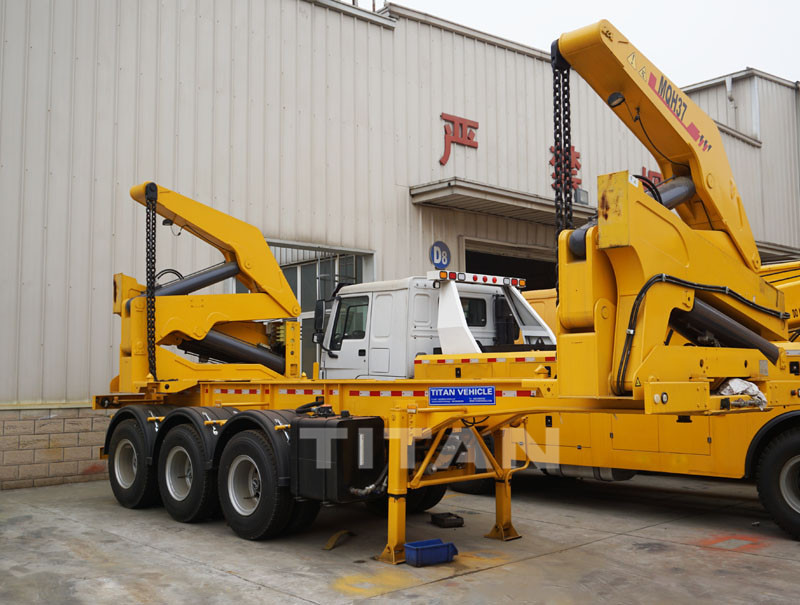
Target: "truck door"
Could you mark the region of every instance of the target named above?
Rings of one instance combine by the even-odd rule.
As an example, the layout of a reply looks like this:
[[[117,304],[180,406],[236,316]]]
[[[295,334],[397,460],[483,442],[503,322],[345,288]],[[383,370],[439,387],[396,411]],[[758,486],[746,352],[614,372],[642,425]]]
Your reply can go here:
[[[332,328],[328,333],[329,342],[325,344],[337,357],[332,357],[330,353],[323,352],[325,373],[324,378],[329,379],[353,379],[368,375],[368,342],[367,338],[369,322],[370,300],[371,294],[347,297],[342,297],[338,302],[333,320]]]
[[[370,341],[369,354],[369,376],[377,378],[401,378],[406,377],[406,337],[408,330],[407,290],[396,290],[385,292],[374,292],[371,307],[369,337]]]

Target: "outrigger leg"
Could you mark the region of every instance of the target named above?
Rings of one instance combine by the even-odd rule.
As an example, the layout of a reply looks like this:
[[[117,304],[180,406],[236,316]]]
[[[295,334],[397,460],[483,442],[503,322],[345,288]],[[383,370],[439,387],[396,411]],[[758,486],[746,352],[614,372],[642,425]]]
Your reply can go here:
[[[520,534],[515,530],[511,521],[511,490],[510,483],[511,473],[505,469],[504,462],[506,458],[503,441],[503,431],[499,430],[493,433],[495,449],[495,457],[503,470],[502,477],[495,479],[496,522],[492,530],[484,537],[506,541],[522,538]]]
[[[393,564],[405,563],[405,553],[404,549],[406,528],[406,500],[408,473],[404,463],[407,455],[408,429],[408,415],[407,411],[392,410],[389,419],[388,493],[387,534],[387,544],[382,553],[378,556],[378,560]]]

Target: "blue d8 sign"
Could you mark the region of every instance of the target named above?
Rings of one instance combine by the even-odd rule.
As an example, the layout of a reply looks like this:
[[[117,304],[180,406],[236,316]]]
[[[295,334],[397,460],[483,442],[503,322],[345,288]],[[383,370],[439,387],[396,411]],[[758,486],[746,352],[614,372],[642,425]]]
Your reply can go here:
[[[450,263],[451,256],[449,248],[444,242],[437,241],[430,247],[430,260],[436,269],[444,269],[448,267]]]

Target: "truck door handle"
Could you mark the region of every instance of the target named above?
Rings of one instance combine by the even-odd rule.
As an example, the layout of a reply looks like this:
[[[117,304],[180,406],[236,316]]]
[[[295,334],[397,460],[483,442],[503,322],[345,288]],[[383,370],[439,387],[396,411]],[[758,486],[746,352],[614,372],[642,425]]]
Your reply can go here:
[[[359,349],[358,352],[358,356],[366,356],[366,350],[364,349]]]

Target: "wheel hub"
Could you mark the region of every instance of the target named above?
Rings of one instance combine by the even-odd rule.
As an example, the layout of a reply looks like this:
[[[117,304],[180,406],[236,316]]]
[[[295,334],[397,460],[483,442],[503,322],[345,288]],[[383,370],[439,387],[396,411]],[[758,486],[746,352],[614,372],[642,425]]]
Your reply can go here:
[[[191,459],[186,449],[181,446],[175,446],[170,451],[167,457],[164,470],[167,488],[170,496],[177,501],[183,501],[188,496],[191,489],[193,477],[193,469]]]
[[[782,497],[786,502],[795,512],[800,514],[800,454],[789,459],[782,467],[779,479],[779,486]]]
[[[255,462],[249,455],[239,455],[232,462],[228,473],[227,484],[230,501],[237,513],[243,516],[248,516],[254,513],[260,501],[261,489],[261,477]]]
[[[117,481],[123,489],[127,489],[131,488],[136,478],[138,467],[138,458],[135,447],[129,439],[122,439],[117,446],[114,457],[114,473]]]

